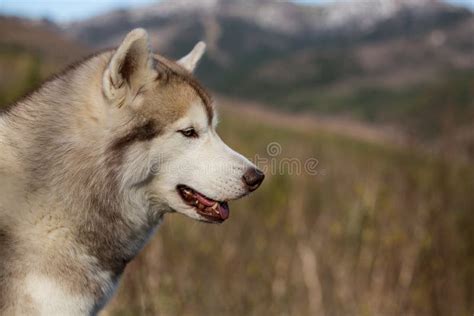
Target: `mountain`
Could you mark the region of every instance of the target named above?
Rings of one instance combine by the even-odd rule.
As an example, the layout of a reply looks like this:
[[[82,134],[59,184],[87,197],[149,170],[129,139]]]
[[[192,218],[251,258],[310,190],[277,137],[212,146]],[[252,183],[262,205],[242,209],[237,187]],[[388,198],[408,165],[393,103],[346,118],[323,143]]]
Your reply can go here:
[[[436,107],[436,115],[430,112],[430,107],[422,104],[432,90],[453,92],[452,82],[460,82],[459,90],[465,91],[474,76],[474,19],[471,11],[434,0],[399,0],[337,1],[325,6],[305,6],[286,1],[258,0],[175,0],[161,1],[149,6],[117,11],[68,25],[65,29],[71,37],[95,48],[116,46],[127,32],[134,27],[144,27],[150,32],[152,45],[160,52],[176,58],[184,54],[200,39],[208,43],[208,52],[199,69],[198,76],[211,88],[226,95],[260,101],[287,111],[303,111],[335,116],[348,116],[375,123],[396,125],[417,136],[436,138],[446,126],[455,126],[474,110],[474,106],[468,97],[452,105],[454,109],[446,111],[442,104]],[[420,116],[426,115],[436,121],[426,124]],[[447,112],[454,113],[449,120],[444,117]]]
[[[192,20],[198,20],[219,19],[224,18],[237,19],[267,31],[298,37],[304,36],[317,37],[328,33],[332,34],[336,31],[368,32],[378,23],[401,14],[412,15],[416,20],[421,18],[435,20],[442,16],[452,15],[453,18],[469,14],[468,10],[453,7],[435,0],[401,0],[337,1],[325,6],[308,6],[298,5],[291,2],[282,2],[270,0],[163,0],[155,4],[129,10],[120,10],[72,24],[69,29],[75,37],[95,45],[110,42],[110,31],[106,38],[101,34],[92,34],[93,32],[114,26],[145,24],[149,27],[160,27],[169,23],[185,24]],[[112,33],[120,33],[122,28],[115,29]]]
[[[127,31],[135,27],[145,27],[151,34],[152,45],[163,53],[176,57],[185,52],[198,40],[205,40],[209,47],[207,58],[201,72],[204,78],[213,88],[231,94],[237,85],[247,82],[258,90],[279,81],[300,86],[292,77],[317,87],[361,72],[365,74],[395,65],[403,71],[407,65],[411,69],[412,54],[418,60],[438,66],[460,68],[471,67],[474,63],[472,59],[473,17],[470,11],[433,0],[401,0],[341,1],[325,6],[304,6],[293,3],[268,0],[199,0],[173,0],[128,10],[120,10],[69,25],[65,29],[73,38],[93,47],[107,47],[117,45]],[[275,70],[291,69],[292,74],[284,73],[275,74]],[[262,84],[254,85],[254,75]],[[242,86],[242,92],[252,92]],[[377,61],[370,57],[378,54]]]
[[[73,62],[88,52],[88,48],[67,37],[58,26],[51,22],[47,21],[35,21],[21,18],[0,16],[0,106],[13,101],[21,95],[25,93],[33,87],[37,86],[41,81],[52,73]]]
[[[86,47],[80,45],[77,41],[69,39],[58,26],[52,22],[47,20],[32,20],[14,17],[0,16],[0,47],[2,52],[11,51],[21,51],[34,53],[43,58],[53,60],[57,63],[67,63],[71,62],[86,51]]]
[[[154,44],[167,50],[174,51],[175,41],[185,33],[191,39],[205,38],[212,43],[211,47],[218,51],[226,51],[225,35],[233,29],[243,35],[252,37],[252,32],[259,33],[257,38],[265,41],[262,45],[281,50],[285,48],[292,50],[298,47],[297,43],[304,47],[318,45],[326,46],[330,43],[353,42],[360,40],[382,38],[411,34],[412,36],[438,27],[443,27],[473,15],[468,10],[451,6],[435,0],[401,0],[337,1],[325,6],[305,6],[286,1],[260,0],[164,0],[152,5],[126,10],[119,10],[69,25],[67,29],[73,37],[93,46],[103,47],[116,44],[126,31],[133,27],[142,26],[153,32],[157,37]],[[246,47],[248,51],[259,50],[262,43],[258,42],[252,47]]]

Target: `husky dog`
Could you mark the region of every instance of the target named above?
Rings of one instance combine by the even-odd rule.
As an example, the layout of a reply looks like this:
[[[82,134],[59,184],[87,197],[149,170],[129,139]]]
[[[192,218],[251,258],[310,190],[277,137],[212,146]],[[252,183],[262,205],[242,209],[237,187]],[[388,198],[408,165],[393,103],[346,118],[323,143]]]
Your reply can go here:
[[[101,309],[112,294],[127,263],[135,257],[167,212],[178,212],[200,221],[220,223],[230,216],[227,201],[239,198],[258,188],[265,177],[251,162],[225,145],[216,133],[217,118],[211,97],[191,74],[204,52],[206,44],[199,42],[189,54],[176,62],[151,53],[147,33],[142,29],[136,29],[129,33],[119,47],[96,55],[70,68],[21,101],[0,114],[0,315],[94,315]]]

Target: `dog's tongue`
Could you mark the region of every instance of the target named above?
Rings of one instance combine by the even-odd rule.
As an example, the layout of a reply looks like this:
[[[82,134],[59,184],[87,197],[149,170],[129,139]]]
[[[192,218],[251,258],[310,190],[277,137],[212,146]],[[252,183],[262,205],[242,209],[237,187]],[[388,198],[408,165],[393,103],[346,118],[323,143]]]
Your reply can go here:
[[[211,201],[207,199],[199,194],[197,194],[195,195],[199,202],[207,207],[213,206],[215,202],[213,201]]]
[[[206,207],[211,207],[215,205],[215,203],[218,203],[218,207],[217,209],[219,213],[219,215],[222,220],[226,220],[229,216],[229,208],[227,202],[218,202],[210,200],[199,194],[195,195],[198,201]]]
[[[219,207],[218,208],[220,215],[221,219],[226,220],[229,216],[229,208],[227,203],[225,202],[221,203],[219,203]]]

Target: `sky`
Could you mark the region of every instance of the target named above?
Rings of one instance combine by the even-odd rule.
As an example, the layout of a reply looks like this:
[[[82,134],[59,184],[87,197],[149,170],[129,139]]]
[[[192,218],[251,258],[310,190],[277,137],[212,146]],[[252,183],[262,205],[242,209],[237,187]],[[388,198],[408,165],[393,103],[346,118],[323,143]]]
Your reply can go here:
[[[31,18],[47,18],[57,22],[66,22],[81,19],[100,14],[113,9],[124,8],[148,4],[158,1],[159,0],[0,0],[0,14],[15,15],[23,16]],[[444,0],[447,2],[468,7],[474,10],[474,0]],[[295,0],[295,2],[310,4],[326,3],[332,0]]]

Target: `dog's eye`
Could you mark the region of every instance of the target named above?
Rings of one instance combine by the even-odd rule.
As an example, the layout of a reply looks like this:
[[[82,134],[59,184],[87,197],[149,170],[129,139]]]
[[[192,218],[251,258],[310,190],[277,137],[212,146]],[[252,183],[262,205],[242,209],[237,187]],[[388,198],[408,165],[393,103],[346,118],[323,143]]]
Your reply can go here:
[[[184,136],[190,138],[197,138],[199,136],[193,127],[188,128],[183,130],[178,131]]]

